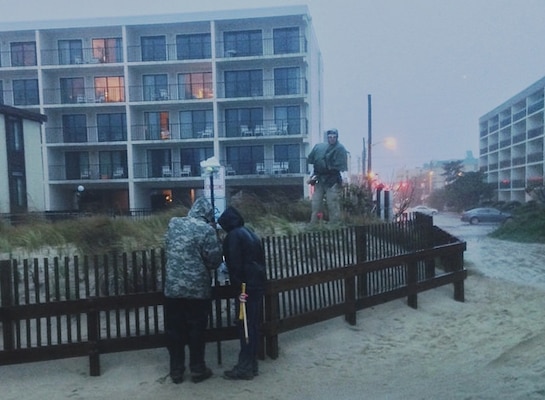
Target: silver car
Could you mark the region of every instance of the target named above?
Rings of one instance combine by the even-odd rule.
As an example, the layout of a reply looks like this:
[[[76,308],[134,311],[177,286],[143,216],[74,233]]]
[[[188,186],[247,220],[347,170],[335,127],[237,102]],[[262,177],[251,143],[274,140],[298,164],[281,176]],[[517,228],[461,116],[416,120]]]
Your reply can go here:
[[[495,208],[487,207],[480,207],[464,211],[461,216],[461,221],[465,222],[469,222],[471,224],[477,224],[481,222],[487,222],[502,223],[507,221],[512,220],[513,217],[511,213],[503,212]]]

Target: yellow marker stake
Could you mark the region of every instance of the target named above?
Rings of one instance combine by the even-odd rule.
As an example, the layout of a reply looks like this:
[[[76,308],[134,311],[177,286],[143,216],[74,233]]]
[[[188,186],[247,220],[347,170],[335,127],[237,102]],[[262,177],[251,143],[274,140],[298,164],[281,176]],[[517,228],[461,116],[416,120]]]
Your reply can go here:
[[[246,311],[246,306],[245,302],[240,302],[239,320],[243,320],[244,327],[244,331],[246,343],[250,342],[249,341],[248,331],[248,327]],[[246,293],[246,284],[242,282],[241,287],[241,293],[244,294]]]

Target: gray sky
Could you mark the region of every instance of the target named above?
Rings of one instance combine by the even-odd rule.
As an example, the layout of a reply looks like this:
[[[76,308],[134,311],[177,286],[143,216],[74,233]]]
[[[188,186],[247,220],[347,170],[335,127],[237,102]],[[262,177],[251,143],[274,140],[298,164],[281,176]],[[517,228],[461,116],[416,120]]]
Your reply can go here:
[[[156,14],[308,4],[324,61],[325,127],[339,128],[341,141],[352,154],[354,168],[362,151],[362,138],[368,139],[367,96],[372,95],[373,167],[382,177],[392,177],[395,170],[416,168],[431,160],[462,159],[469,149],[478,158],[478,118],[545,75],[545,0],[229,0],[162,0],[158,1],[128,0],[0,0],[0,22]],[[381,141],[388,137],[396,137],[396,150],[387,149]]]

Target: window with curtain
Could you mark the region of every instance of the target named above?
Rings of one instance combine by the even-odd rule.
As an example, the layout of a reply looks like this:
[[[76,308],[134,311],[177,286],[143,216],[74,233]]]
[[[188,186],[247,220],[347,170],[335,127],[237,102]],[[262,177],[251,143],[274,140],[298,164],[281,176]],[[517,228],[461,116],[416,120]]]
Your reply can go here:
[[[263,126],[263,108],[238,108],[236,109],[229,109],[225,110],[225,121],[226,137],[236,137],[240,136],[240,129],[241,125],[246,125],[249,129],[254,130],[257,125]]]
[[[82,40],[58,40],[59,65],[77,64],[81,64],[83,61],[83,55]]]
[[[177,60],[200,59],[207,59],[211,58],[211,36],[208,32],[203,34],[185,34],[176,36],[177,56]]]
[[[241,71],[225,71],[225,98],[248,97],[263,96],[263,70],[243,70]]]
[[[226,146],[226,164],[231,166],[238,174],[254,174],[256,163],[264,163],[264,146],[256,145],[254,146]]]
[[[71,114],[69,115],[62,115],[62,126],[63,136],[64,142],[69,143],[78,143],[87,142],[87,133],[86,114]]]
[[[300,69],[297,67],[291,67],[287,68],[276,68],[274,71],[274,79],[275,95],[286,95],[301,94],[300,85]]]
[[[37,65],[37,60],[36,43],[33,41],[29,42],[17,42],[11,43],[11,65],[15,67],[20,66],[33,66]]]
[[[167,59],[166,54],[166,36],[146,36],[141,38],[142,61],[164,61]]]
[[[143,81],[144,101],[153,101],[160,100],[163,95],[168,92],[168,78],[166,74],[158,74],[156,75],[143,75]]]
[[[12,81],[14,101],[14,105],[39,105],[38,83],[38,79],[15,79]]]
[[[195,138],[199,137],[199,133],[205,131],[206,129],[213,130],[213,110],[192,110],[190,111],[180,111],[181,131],[181,138]]]
[[[263,47],[262,32],[259,30],[252,30],[250,31],[246,31],[224,32],[224,48],[225,52],[230,52],[237,57],[244,56],[258,56],[263,55]]]
[[[122,44],[121,38],[98,38],[92,40],[92,57],[100,62],[105,63],[117,63],[123,61]]]
[[[21,118],[12,116],[6,116],[5,120],[7,157],[9,194],[10,202],[10,209],[14,212],[22,212],[27,210],[26,174],[25,164],[24,145],[23,122]]]
[[[85,98],[84,77],[77,77],[75,78],[60,78],[61,104],[69,103],[86,102]]]
[[[98,140],[99,142],[114,141],[123,141],[127,140],[126,113],[111,113],[109,114],[97,114],[97,126]]]
[[[180,99],[202,99],[213,98],[212,72],[205,72],[203,73],[186,73],[178,75],[178,84],[179,86],[178,91],[180,95]]]
[[[291,27],[289,28],[278,28],[273,30],[274,54],[279,54],[300,53],[300,48],[299,27]]]
[[[166,132],[170,132],[169,119],[169,111],[161,111],[157,112],[144,112],[144,119],[146,135],[146,140],[157,140],[163,138],[162,133]]]
[[[95,83],[95,97],[97,101],[102,102],[125,102],[124,89],[124,78],[121,76],[108,76],[106,77],[96,77],[94,81]]]

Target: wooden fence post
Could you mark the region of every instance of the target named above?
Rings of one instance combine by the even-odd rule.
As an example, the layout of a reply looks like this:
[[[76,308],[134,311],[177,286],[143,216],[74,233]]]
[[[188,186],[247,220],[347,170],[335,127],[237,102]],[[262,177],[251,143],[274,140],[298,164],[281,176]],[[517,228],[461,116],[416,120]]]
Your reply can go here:
[[[14,305],[13,298],[13,277],[12,264],[11,260],[2,260],[0,263],[0,290],[1,294],[0,303],[0,320],[2,323],[3,338],[4,350],[13,350],[15,347],[14,325],[10,317],[5,313],[1,311],[1,307],[6,307]]]
[[[356,296],[355,289],[356,281],[355,276],[351,275],[350,277],[345,278],[344,282],[345,286],[345,303],[350,311],[345,314],[345,320],[351,325],[356,325]]]
[[[416,286],[418,279],[418,266],[417,262],[411,262],[407,264],[407,285],[409,293],[415,291],[415,293],[409,294],[407,300],[410,307],[417,309],[417,299]]]
[[[264,332],[266,343],[266,354],[272,359],[278,358],[279,353],[278,338],[277,325],[279,318],[279,294],[275,292],[276,293],[266,293],[264,297],[265,305],[265,323],[266,329]]]
[[[89,305],[87,315],[87,325],[88,341],[89,351],[88,349],[90,368],[90,376],[100,376],[100,364],[98,343],[100,335],[99,328],[99,312],[95,303],[96,303],[94,298],[88,298]]]
[[[364,226],[356,226],[355,229],[355,233],[356,241],[355,239],[356,249],[356,263],[359,264],[367,261],[367,252],[366,229]],[[368,295],[367,288],[367,273],[362,274],[357,276],[357,298],[360,299],[365,297]]]

